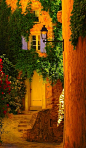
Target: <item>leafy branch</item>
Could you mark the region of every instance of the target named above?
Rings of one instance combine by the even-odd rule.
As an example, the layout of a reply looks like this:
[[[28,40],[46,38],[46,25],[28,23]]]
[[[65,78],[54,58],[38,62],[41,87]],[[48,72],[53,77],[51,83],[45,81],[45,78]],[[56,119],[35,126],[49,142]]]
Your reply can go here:
[[[74,0],[73,9],[71,13],[73,15],[69,18],[71,18],[70,21],[71,25],[70,23],[71,35],[70,40],[72,45],[74,46],[74,49],[76,49],[76,44],[77,46],[79,36],[85,37],[86,35],[86,0],[81,1],[83,0]]]

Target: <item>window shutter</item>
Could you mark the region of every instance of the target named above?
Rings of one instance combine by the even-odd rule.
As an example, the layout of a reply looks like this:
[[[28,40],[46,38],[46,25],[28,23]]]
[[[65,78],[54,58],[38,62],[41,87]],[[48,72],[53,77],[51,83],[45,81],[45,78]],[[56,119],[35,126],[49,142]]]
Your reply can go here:
[[[46,53],[45,46],[46,46],[46,42],[44,44],[43,39],[41,38],[41,35],[40,35],[41,42],[40,42],[40,50],[41,50],[41,53]],[[45,38],[46,35],[45,34],[43,34],[43,38]],[[47,41],[45,40],[45,41]]]
[[[22,48],[23,50],[27,50],[27,43],[25,39],[26,38],[22,36]]]

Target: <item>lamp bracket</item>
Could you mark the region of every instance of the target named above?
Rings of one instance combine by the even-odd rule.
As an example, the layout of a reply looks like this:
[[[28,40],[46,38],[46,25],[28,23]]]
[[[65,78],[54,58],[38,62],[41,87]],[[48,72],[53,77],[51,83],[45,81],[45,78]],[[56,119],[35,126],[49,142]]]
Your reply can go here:
[[[63,42],[63,52],[64,50],[64,39],[61,41],[62,40],[53,41],[49,41],[43,40],[43,42],[59,42]]]

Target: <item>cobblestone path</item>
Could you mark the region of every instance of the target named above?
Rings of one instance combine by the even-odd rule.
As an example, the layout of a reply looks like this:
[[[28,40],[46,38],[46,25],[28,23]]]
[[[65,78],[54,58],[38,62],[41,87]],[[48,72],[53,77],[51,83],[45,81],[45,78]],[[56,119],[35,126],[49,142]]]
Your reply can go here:
[[[12,121],[9,122],[9,119],[6,119],[3,125],[2,135],[1,138],[3,142],[3,143],[0,147],[1,148],[63,148],[63,143],[58,144],[56,143],[46,143],[44,142],[45,143],[30,142],[26,141],[23,137],[22,139],[20,132],[17,131],[16,128],[12,128],[14,127],[14,125]]]
[[[0,145],[0,148],[62,148],[62,144],[63,146],[62,142],[60,145],[55,143],[39,143],[33,142],[29,142],[25,141],[27,142],[23,141],[22,143],[8,144],[10,143],[6,144],[8,143],[3,143],[1,147]]]

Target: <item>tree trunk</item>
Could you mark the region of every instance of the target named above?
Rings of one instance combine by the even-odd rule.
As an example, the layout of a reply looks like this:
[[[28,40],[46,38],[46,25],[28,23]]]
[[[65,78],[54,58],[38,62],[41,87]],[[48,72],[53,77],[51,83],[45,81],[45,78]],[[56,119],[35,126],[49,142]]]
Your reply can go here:
[[[64,136],[63,147],[66,148],[86,148],[86,36],[85,38],[79,37],[78,43],[76,49],[77,50],[73,50],[73,46],[72,46],[70,41],[69,41],[71,33],[70,28],[70,17],[73,6],[73,0],[63,0],[62,3],[62,28],[64,43],[63,61],[64,65],[64,89],[65,103],[64,112],[65,110],[64,117]]]

